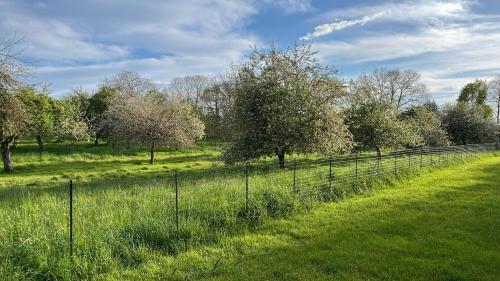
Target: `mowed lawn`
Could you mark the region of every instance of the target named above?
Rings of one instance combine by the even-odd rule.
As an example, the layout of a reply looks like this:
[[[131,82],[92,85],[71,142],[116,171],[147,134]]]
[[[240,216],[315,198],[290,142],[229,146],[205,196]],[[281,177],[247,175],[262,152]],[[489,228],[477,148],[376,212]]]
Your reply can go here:
[[[412,179],[389,185],[383,189],[337,203],[326,204],[310,213],[293,219],[270,222],[251,234],[232,238],[226,244],[226,249],[221,251],[207,248],[202,256],[208,271],[195,277],[216,280],[500,280],[500,156],[483,158],[455,167],[434,171]],[[196,256],[194,252],[184,258]]]

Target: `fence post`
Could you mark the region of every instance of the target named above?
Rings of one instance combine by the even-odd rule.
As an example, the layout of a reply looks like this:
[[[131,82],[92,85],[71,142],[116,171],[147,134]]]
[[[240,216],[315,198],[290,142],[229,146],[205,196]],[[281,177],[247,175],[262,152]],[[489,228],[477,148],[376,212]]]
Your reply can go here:
[[[328,178],[329,188],[331,188],[332,178],[332,158],[330,155],[329,160],[329,176]]]
[[[433,166],[433,157],[432,148],[429,148],[430,155],[431,169]]]
[[[72,180],[70,180],[69,187],[69,218],[70,238],[70,255],[72,258],[73,254],[73,184]]]
[[[249,194],[248,177],[248,162],[246,162],[245,165],[245,207],[248,212],[248,202]]]
[[[296,185],[296,161],[294,158],[293,163],[293,190],[292,188],[293,193],[296,193],[297,192]]]
[[[176,169],[174,172],[175,190],[175,203],[176,221],[176,228],[178,232],[179,230],[179,200],[178,183],[178,174]]]
[[[420,170],[422,169],[423,161],[422,163],[423,157],[423,150],[421,147],[420,152]]]
[[[408,167],[410,171],[411,168],[411,155],[409,152],[408,157]]]
[[[393,156],[394,154],[394,174],[397,174],[397,162],[396,153],[394,152]]]
[[[356,152],[355,159],[355,177],[357,180],[358,176],[358,152]]]

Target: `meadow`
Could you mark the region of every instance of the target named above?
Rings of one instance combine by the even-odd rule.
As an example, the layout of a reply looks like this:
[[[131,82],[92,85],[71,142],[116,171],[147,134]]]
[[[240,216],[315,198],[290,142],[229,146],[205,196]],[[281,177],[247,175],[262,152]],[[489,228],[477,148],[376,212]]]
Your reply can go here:
[[[410,177],[426,173],[433,168],[464,163],[476,157],[485,147],[438,148],[433,151],[415,150],[402,153],[385,153],[381,160],[370,153],[355,156],[336,156],[329,160],[316,155],[294,155],[286,169],[279,169],[273,158],[245,165],[225,166],[218,159],[224,143],[202,142],[189,149],[159,149],[155,165],[148,164],[147,148],[138,145],[127,149],[81,143],[74,145],[63,143],[48,143],[41,155],[32,142],[21,142],[13,152],[16,166],[14,173],[0,175],[0,276],[2,280],[105,280],[138,279],[144,276],[154,279],[190,280],[205,277],[217,277],[222,264],[212,257],[226,253],[243,252],[246,244],[258,241],[269,223],[294,221],[303,214],[314,213],[328,202],[337,201],[351,202],[349,198],[368,193],[375,188],[384,186],[395,177]],[[70,255],[68,198],[68,182],[73,179],[74,252]],[[244,236],[245,242],[240,245],[234,241]],[[290,237],[284,237],[278,244],[287,243]],[[175,189],[175,170],[177,174],[177,199]]]

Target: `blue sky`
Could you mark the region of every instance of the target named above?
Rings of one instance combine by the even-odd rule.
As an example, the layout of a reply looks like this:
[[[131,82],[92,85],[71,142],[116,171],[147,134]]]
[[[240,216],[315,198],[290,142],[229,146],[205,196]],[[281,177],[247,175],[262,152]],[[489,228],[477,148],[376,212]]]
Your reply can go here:
[[[196,74],[216,76],[223,73],[231,64],[243,61],[251,45],[267,48],[272,43],[284,48],[297,42],[312,44],[320,62],[338,67],[342,78],[347,80],[378,68],[410,68],[419,71],[432,96],[441,104],[454,99],[462,85],[477,78],[488,79],[500,74],[500,0],[411,0],[407,1],[357,0],[346,1],[282,0],[217,0],[213,1],[197,0],[168,1],[162,0],[137,1],[123,0],[53,1],[0,0],[0,35],[18,35],[24,39],[24,54],[34,65],[32,83],[49,83],[54,96],[62,96],[79,87],[91,91],[105,78],[124,70],[135,71],[160,83],[167,84],[174,77]]]

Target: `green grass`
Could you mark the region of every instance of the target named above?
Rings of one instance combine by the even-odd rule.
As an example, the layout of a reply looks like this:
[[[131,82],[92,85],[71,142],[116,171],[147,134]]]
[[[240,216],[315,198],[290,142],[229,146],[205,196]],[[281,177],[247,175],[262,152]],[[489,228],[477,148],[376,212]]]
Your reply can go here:
[[[225,167],[218,161],[221,144],[202,142],[194,148],[181,150],[163,149],[157,153],[158,161],[153,165],[147,164],[148,155],[142,146],[113,152],[110,147],[79,144],[71,154],[65,144],[48,144],[41,162],[34,145],[27,142],[14,151],[17,171],[12,174],[0,174],[0,280],[61,280],[80,279],[114,280],[133,279],[161,279],[186,280],[225,277],[232,279],[231,266],[239,269],[241,263],[246,260],[257,269],[259,265],[248,260],[260,255],[259,251],[278,250],[275,246],[295,248],[306,241],[298,226],[287,228],[301,219],[300,215],[325,205],[321,202],[339,201],[350,202],[352,196],[366,193],[376,186],[384,185],[384,180],[366,176],[375,169],[373,161],[360,161],[358,169],[360,178],[357,184],[334,182],[328,187],[328,162],[317,163],[308,161],[319,156],[299,156],[306,165],[297,170],[296,192],[292,192],[292,170],[277,170],[274,162],[251,167],[249,181],[250,185],[249,208],[245,208],[245,183],[243,166]],[[68,195],[67,184],[70,178],[75,181],[75,257],[71,259],[68,252]],[[408,158],[404,157],[395,159],[404,175],[409,177],[419,174],[418,162],[429,163],[429,156]],[[175,228],[175,202],[172,172],[179,169],[180,207],[180,229]],[[353,163],[345,165],[337,161],[334,171],[336,177],[355,175]],[[463,163],[461,158],[446,157],[443,153],[438,163],[446,165]],[[388,172],[393,172],[394,158],[383,159],[381,168]],[[367,214],[343,215],[344,223],[373,214],[367,209]],[[338,218],[335,212],[317,220]],[[299,280],[310,275],[306,269],[298,270],[304,274]],[[311,228],[322,229],[315,225],[304,227],[301,231]],[[285,262],[297,258],[283,256]],[[285,232],[296,228],[296,233]],[[266,274],[262,279],[273,279]],[[331,205],[340,206],[345,203]]]
[[[215,270],[210,274],[204,274],[204,278],[218,280],[500,280],[500,156],[484,158],[462,166],[440,170],[424,176],[399,182],[384,189],[338,203],[323,205],[310,214],[299,216],[292,220],[283,220],[268,223],[251,235],[230,239],[227,253],[208,255],[213,265],[220,258]]]

